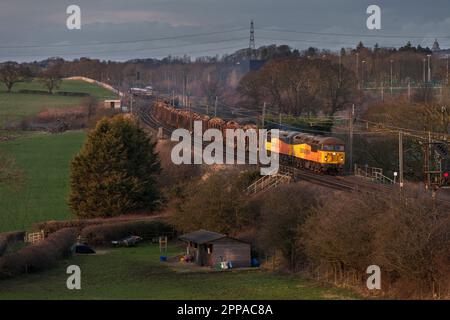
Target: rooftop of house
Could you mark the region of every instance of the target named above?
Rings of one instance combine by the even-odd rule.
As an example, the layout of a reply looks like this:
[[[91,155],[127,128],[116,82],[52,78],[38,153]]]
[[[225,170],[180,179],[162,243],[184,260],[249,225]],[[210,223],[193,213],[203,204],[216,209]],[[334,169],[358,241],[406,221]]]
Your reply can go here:
[[[206,243],[220,239],[227,237],[226,235],[210,231],[204,230],[200,230],[185,234],[179,237],[180,240],[189,241],[194,242],[192,243],[202,244]]]

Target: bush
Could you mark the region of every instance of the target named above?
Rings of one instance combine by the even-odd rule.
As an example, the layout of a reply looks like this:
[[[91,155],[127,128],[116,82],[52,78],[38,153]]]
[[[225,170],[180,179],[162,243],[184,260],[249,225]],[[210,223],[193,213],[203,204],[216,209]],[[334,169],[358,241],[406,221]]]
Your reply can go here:
[[[180,185],[185,184],[200,176],[201,172],[201,166],[195,165],[183,164],[177,165],[172,162],[171,157],[172,149],[176,143],[164,140],[160,140],[156,146],[156,150],[160,159],[162,168],[161,175],[159,181],[160,185],[170,190],[172,187],[174,192]]]
[[[152,216],[147,217],[136,215],[108,218],[81,219],[77,220],[53,221],[48,221],[34,224],[32,227],[33,230],[44,230],[45,234],[49,234],[65,228],[76,228],[81,234],[81,230],[89,226],[98,225],[116,222],[122,222],[133,221],[140,220],[138,221],[149,220],[153,220],[156,218]]]
[[[76,240],[77,234],[76,229],[70,229],[69,228],[58,231],[39,243],[25,247],[18,251],[0,258],[0,277],[3,278],[18,275],[24,273],[41,271],[49,268],[55,265],[58,259],[63,257],[70,253],[72,247]]]
[[[405,190],[402,195],[396,194],[375,193],[367,195],[357,194],[329,198],[307,221],[303,228],[303,240],[307,256],[316,275],[339,284],[365,288],[366,270],[369,265],[379,265],[382,272],[382,287],[384,294],[404,298],[440,297],[450,293],[450,218],[446,208],[439,207],[430,197],[411,190]]]
[[[375,223],[379,217],[386,209],[384,203],[378,195],[365,195],[351,193],[327,198],[323,205],[317,208],[316,212],[308,218],[303,228],[303,241],[306,253],[316,272],[327,281],[332,281],[336,284],[345,283],[352,281],[359,284],[365,275],[366,268],[370,265],[377,264],[373,257],[373,241],[376,230]]]
[[[81,92],[71,92],[59,91],[55,94],[57,95],[64,96],[83,97],[88,97],[91,96],[87,93]]]
[[[450,295],[450,217],[448,213],[448,208],[439,208],[432,199],[413,194],[403,201],[397,201],[396,205],[392,206],[379,218],[377,232],[374,241],[374,256],[382,269],[389,274],[393,291],[405,297],[441,297]]]
[[[281,253],[281,257],[285,265],[292,271],[296,271],[298,267],[305,264],[306,260],[304,252],[303,245],[301,241],[302,235],[299,231],[307,218],[320,203],[322,194],[322,190],[303,183],[283,185],[262,195],[261,204],[261,222],[259,226],[258,239],[261,246],[268,254],[275,252]]]
[[[245,202],[247,197],[244,191],[247,184],[243,185],[243,181],[247,182],[248,178],[248,174],[233,170],[224,170],[210,174],[208,177],[204,176],[202,180],[187,187],[185,192],[174,206],[175,208],[170,220],[179,231],[188,232],[194,231],[200,229],[205,229],[222,233],[236,233],[244,227],[248,225],[248,213],[245,209]]]
[[[5,253],[8,248],[8,246],[17,242],[23,242],[24,240],[25,235],[25,231],[16,231],[14,232],[9,232],[0,234],[0,256],[1,256]]]
[[[90,244],[96,244],[107,245],[114,240],[120,240],[126,237],[133,235],[139,236],[145,239],[150,239],[154,237],[173,234],[173,228],[161,221],[150,221],[142,220],[140,221],[121,222],[90,226],[82,229],[81,237],[84,241]]]
[[[123,116],[117,116],[111,119],[104,119],[99,122],[94,130],[89,134],[86,142],[81,151],[73,160],[71,166],[69,205],[72,210],[79,218],[112,217],[140,210],[150,210],[155,208],[159,199],[159,192],[155,179],[160,170],[160,164],[154,149],[155,145],[150,139],[145,131],[134,121]]]

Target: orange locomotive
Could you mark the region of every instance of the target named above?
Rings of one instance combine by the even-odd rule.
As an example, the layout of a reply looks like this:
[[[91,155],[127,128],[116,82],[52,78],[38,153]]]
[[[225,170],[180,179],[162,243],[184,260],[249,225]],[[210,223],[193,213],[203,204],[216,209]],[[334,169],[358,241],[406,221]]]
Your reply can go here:
[[[267,151],[279,153],[281,163],[298,168],[304,168],[309,170],[331,174],[338,174],[343,172],[345,161],[345,146],[343,141],[335,137],[314,135],[292,131],[280,131],[279,137],[275,142],[275,138],[268,137],[266,144]],[[241,128],[245,130],[250,129],[256,129],[255,124],[247,124],[241,125],[234,121],[227,122],[222,119],[216,117],[211,119],[204,115],[174,108],[163,102],[158,102],[154,104],[153,111],[157,118],[172,127],[190,129],[191,121],[200,120],[203,122],[203,130],[214,128],[223,131],[224,135],[226,129],[234,129]]]
[[[342,173],[345,162],[345,147],[343,141],[334,137],[313,135],[294,131],[280,131],[279,139],[271,138],[266,143],[266,149],[271,152],[277,152],[280,156],[280,162],[299,168],[303,168],[315,171],[333,174]]]

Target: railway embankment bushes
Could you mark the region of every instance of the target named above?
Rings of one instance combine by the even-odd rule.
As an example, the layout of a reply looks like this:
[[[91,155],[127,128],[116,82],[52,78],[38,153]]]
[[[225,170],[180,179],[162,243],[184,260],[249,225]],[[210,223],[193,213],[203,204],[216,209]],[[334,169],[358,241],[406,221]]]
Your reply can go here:
[[[71,253],[71,249],[76,241],[77,235],[76,229],[72,228],[65,228],[67,229],[62,229],[52,234],[47,238],[36,244],[27,246],[15,252],[6,255],[0,258],[0,278],[5,278],[31,272],[41,271],[49,268],[55,265],[59,259],[68,255]]]
[[[131,235],[135,236],[139,236],[145,239],[151,239],[155,237],[167,235],[168,236],[175,234],[173,228],[162,220],[137,220],[133,221],[119,222],[95,225],[88,226],[82,230],[81,237],[83,240],[91,245],[107,245],[111,243],[111,241],[120,240]]]
[[[447,208],[434,201],[430,197],[415,190],[407,190],[390,194],[380,193],[365,194],[357,193],[314,194],[300,186],[284,186],[263,198],[261,206],[261,217],[258,230],[258,242],[261,250],[269,253],[276,252],[281,259],[280,268],[288,269],[292,272],[305,272],[313,278],[342,287],[351,287],[363,294],[399,298],[439,298],[450,297],[450,218]],[[381,290],[368,290],[367,283],[369,266],[378,266],[381,272]]]
[[[440,206],[428,196],[410,190],[403,193],[362,195],[360,194],[342,195],[330,198],[317,208],[316,212],[306,222],[302,228],[302,241],[311,272],[314,276],[337,285],[357,287],[369,294],[376,292],[381,295],[405,298],[441,298],[450,296],[450,219],[448,208]],[[381,271],[381,290],[368,291],[366,286],[367,268],[372,265],[379,266]]]
[[[192,188],[188,194],[196,195],[182,198],[183,203],[169,219],[178,228],[185,226],[188,230],[206,229],[218,232],[229,232],[232,236],[239,237],[243,235],[253,243],[254,255],[270,268],[292,273],[304,273],[315,279],[342,287],[349,287],[369,296],[377,296],[397,298],[450,298],[450,216],[446,207],[435,201],[427,194],[409,187],[405,190],[391,192],[375,191],[369,194],[358,192],[346,193],[315,187],[307,183],[283,185],[249,199],[246,193],[229,195],[233,181],[208,178]],[[381,273],[381,290],[369,290],[367,286],[369,266],[379,266]]]
[[[0,257],[7,252],[9,246],[19,242],[23,242],[24,240],[25,235],[25,231],[16,231],[12,232],[0,233]]]
[[[140,236],[146,240],[150,240],[155,237],[164,236],[173,236],[174,232],[173,228],[165,222],[163,217],[155,216],[125,216],[109,219],[95,219],[60,221],[52,221],[41,223],[34,225],[34,229],[39,230],[44,230],[47,237],[43,240],[35,244],[31,244],[21,247],[14,251],[8,250],[11,245],[24,240],[25,232],[12,232],[0,234],[0,279],[17,276],[26,273],[38,272],[51,268],[57,264],[57,261],[72,254],[72,248],[79,237],[85,242],[91,245],[108,245],[114,240],[120,240],[129,236]]]
[[[141,215],[135,214],[137,215],[128,215],[110,218],[79,219],[56,221],[49,221],[33,224],[32,229],[37,231],[44,230],[45,234],[50,234],[62,229],[67,228],[76,228],[80,233],[84,228],[92,226],[105,224],[112,223],[131,222],[136,221],[152,221],[156,219],[164,220],[164,218],[160,216],[149,216]]]

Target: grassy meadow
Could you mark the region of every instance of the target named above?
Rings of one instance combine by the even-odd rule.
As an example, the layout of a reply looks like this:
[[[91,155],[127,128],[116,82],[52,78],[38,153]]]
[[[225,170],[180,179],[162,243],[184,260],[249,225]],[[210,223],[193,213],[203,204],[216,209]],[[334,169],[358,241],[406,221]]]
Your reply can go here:
[[[159,261],[159,245],[143,245],[135,248],[121,248],[107,249],[103,252],[99,251],[97,255],[87,256],[77,256],[60,262],[58,267],[41,273],[25,275],[18,278],[2,281],[0,287],[0,300],[9,299],[132,299],[238,299],[242,300],[251,299],[353,299],[357,297],[348,290],[320,286],[315,283],[298,276],[279,275],[259,270],[249,271],[208,272],[200,271],[179,272],[170,265]],[[67,276],[66,268],[70,265],[78,265],[81,269],[81,290],[67,290],[66,285]],[[172,245],[169,249],[169,257],[182,252],[182,249]]]
[[[30,94],[19,93],[20,90],[46,90],[40,81],[34,80],[35,81],[19,83],[14,86],[11,93],[7,93],[4,86],[0,83],[0,128],[3,128],[7,123],[20,121],[22,119],[29,116],[35,115],[46,109],[66,108],[79,106],[83,99],[83,97],[62,96],[54,95]],[[101,87],[83,81],[75,80],[63,80],[59,88],[55,92],[61,91],[68,92],[79,92],[88,93],[95,97],[100,101],[105,99],[116,98],[115,94]]]
[[[46,109],[55,109],[75,107],[79,106],[84,97],[63,96],[43,94],[29,94],[19,93],[20,90],[45,90],[41,82],[35,80],[30,82],[17,83],[13,88],[13,92],[7,93],[5,87],[0,84],[0,135],[17,137],[16,139],[0,142],[0,149],[14,158],[17,166],[22,172],[22,183],[13,182],[9,188],[0,185],[0,232],[27,228],[33,223],[40,221],[63,219],[67,219],[72,217],[66,202],[69,188],[68,183],[70,161],[82,146],[85,136],[85,132],[68,132],[56,135],[44,133],[17,130],[13,131],[2,130],[7,123],[16,122],[26,117],[35,115]],[[99,86],[82,81],[74,80],[63,80],[60,86],[56,91],[89,93],[100,101],[109,98],[116,98],[115,94]]]
[[[72,217],[66,202],[69,189],[69,165],[72,158],[81,149],[85,136],[84,132],[78,131],[54,135],[43,133],[37,133],[0,143],[0,149],[13,156],[17,167],[22,171],[22,183],[14,183],[8,188],[0,185],[0,232],[27,228],[34,222],[50,220],[67,219]]]

